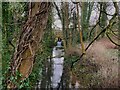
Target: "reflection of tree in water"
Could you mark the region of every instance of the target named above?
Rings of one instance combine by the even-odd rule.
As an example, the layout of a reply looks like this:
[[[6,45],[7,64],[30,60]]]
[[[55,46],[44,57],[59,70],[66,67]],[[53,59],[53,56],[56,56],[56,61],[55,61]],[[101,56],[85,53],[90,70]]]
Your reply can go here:
[[[43,63],[44,65],[44,67],[42,71],[42,77],[43,75],[41,83],[41,88],[40,86],[41,89],[46,88],[48,89],[51,88],[51,79],[52,73],[51,69],[53,69],[51,67],[52,63],[50,59],[49,61],[47,60]]]
[[[63,54],[62,51],[63,50],[58,49],[57,51],[54,47],[53,50],[53,56],[54,58],[47,60],[43,62],[44,66],[43,70],[42,71],[42,77],[43,75],[41,82],[41,84],[39,88],[43,89],[43,88],[48,89],[52,88],[50,89],[55,88],[60,88],[60,84],[61,85],[59,82],[61,81],[62,70],[63,66],[62,63],[63,65],[63,59],[65,58],[61,57],[58,57],[58,56]],[[56,86],[57,83],[59,85]],[[55,87],[54,85],[55,84]]]

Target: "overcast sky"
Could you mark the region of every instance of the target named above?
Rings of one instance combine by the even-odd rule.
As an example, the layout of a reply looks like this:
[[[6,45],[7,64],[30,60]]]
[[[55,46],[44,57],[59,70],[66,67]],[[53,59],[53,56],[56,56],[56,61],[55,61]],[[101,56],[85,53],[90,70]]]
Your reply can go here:
[[[99,11],[98,8],[96,7],[97,4],[95,3],[95,4],[93,8],[94,10],[93,9],[91,15],[89,23],[90,22],[90,25],[95,25],[96,24],[96,20],[98,20],[98,17],[99,17]],[[58,28],[58,29],[62,29],[61,21],[59,20],[59,17],[58,17],[56,10],[54,9],[54,24],[53,27]],[[113,15],[115,13],[115,9],[113,5],[113,3],[110,2],[108,3],[109,5],[106,10],[108,14],[110,14]],[[111,19],[112,16],[107,16],[108,17],[108,19]],[[59,7],[60,3],[57,2],[57,4]],[[79,13],[81,15],[81,13]],[[83,23],[81,22],[81,23]],[[80,10],[80,9],[79,9]],[[81,11],[80,12],[81,12]]]

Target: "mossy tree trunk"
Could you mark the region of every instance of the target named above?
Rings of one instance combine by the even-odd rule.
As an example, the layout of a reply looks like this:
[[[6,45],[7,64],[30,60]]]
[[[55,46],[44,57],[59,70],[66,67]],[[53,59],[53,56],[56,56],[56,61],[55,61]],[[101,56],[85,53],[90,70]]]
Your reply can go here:
[[[62,28],[63,32],[62,30],[63,34],[64,42],[64,48],[66,53],[67,45],[67,37],[65,25],[65,4],[62,2],[61,6],[62,10],[62,21],[61,19],[62,23]]]
[[[89,22],[92,10],[94,3],[95,2],[82,2],[81,15],[81,27],[83,34],[83,38],[84,42],[86,40],[88,40],[89,24]]]
[[[72,37],[72,46],[75,46],[77,43],[78,37],[77,24],[77,15],[75,11],[73,13],[73,24]]]
[[[35,56],[36,53],[39,46],[39,42],[41,41],[43,33],[46,27],[49,13],[49,9],[51,5],[51,3],[49,2],[32,2],[31,4],[30,2],[29,13],[29,17],[27,21],[24,26],[23,25],[22,31],[20,35],[16,49],[16,50],[11,61],[11,66],[9,74],[10,74],[10,77],[14,77],[14,79],[17,75],[17,70],[22,76],[18,78],[18,76],[15,80],[15,82],[20,83],[20,81],[25,80],[23,79],[29,78],[27,77],[31,74],[34,62]],[[13,82],[13,81],[9,78],[7,81],[7,88],[14,88],[19,87],[14,83]]]
[[[80,30],[80,20],[79,11],[78,4],[75,6],[77,7],[77,11],[78,23],[78,28],[80,35],[80,41],[81,45],[82,53],[85,53],[85,47],[83,41],[83,37],[82,30]],[[80,49],[80,51],[81,51],[81,50]]]
[[[101,30],[102,29],[104,29],[107,24],[107,19],[108,21],[106,11],[107,5],[106,4],[108,3],[104,2],[100,2],[100,13],[101,11],[100,15],[100,19],[99,17],[100,23]],[[105,34],[102,34],[102,36],[103,38]]]

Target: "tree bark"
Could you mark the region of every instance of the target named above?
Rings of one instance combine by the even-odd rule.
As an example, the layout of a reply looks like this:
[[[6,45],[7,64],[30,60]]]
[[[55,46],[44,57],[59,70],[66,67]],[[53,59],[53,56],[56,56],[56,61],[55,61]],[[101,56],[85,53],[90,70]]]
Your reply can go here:
[[[61,9],[62,15],[62,21],[61,19],[62,23],[62,29],[63,31],[62,30],[63,36],[63,40],[64,38],[63,42],[65,51],[66,53],[67,45],[67,39],[65,26],[65,5],[62,1],[61,5],[62,11]]]
[[[26,77],[27,79],[30,74],[31,74],[35,58],[35,55],[39,45],[39,41],[40,42],[42,38],[43,32],[45,29],[47,24],[49,9],[51,5],[51,3],[49,2],[33,2],[34,6],[30,5],[29,12],[29,18],[24,26],[23,25],[22,31],[20,35],[16,50],[13,56],[11,63],[10,73],[10,77],[14,77],[18,76],[16,74],[17,70],[22,76],[16,79],[15,81],[18,83],[20,83],[20,81],[25,79]],[[17,86],[13,81],[9,79],[7,81],[7,88],[17,88]]]
[[[78,22],[78,27],[80,35],[80,41],[82,49],[82,53],[85,53],[85,47],[83,41],[82,31],[80,29],[80,23],[79,19],[80,21],[79,11],[78,4],[75,6],[77,6],[77,10]]]

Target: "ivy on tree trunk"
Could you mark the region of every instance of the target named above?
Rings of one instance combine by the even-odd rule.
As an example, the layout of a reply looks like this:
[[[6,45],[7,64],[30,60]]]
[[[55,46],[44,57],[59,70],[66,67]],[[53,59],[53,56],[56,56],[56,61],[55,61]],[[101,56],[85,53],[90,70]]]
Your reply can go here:
[[[26,79],[31,74],[34,62],[35,56],[36,53],[38,49],[39,43],[41,41],[43,33],[46,27],[49,13],[49,9],[51,5],[51,3],[49,2],[34,2],[34,6],[29,8],[29,17],[27,21],[24,26],[23,25],[22,31],[19,38],[16,50],[13,57],[11,61],[11,66],[9,74],[10,74],[10,77],[15,77],[13,78],[17,77],[15,80],[15,82],[20,83],[20,81]],[[7,88],[17,88],[18,86],[9,78],[7,81]],[[17,74],[18,71],[21,75],[22,76],[18,78],[17,75]]]

